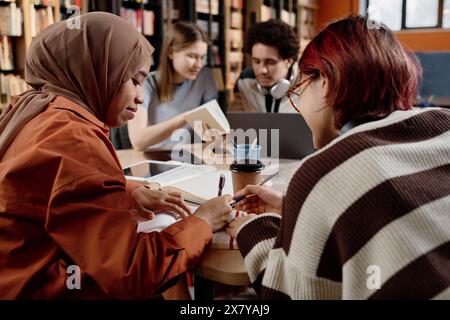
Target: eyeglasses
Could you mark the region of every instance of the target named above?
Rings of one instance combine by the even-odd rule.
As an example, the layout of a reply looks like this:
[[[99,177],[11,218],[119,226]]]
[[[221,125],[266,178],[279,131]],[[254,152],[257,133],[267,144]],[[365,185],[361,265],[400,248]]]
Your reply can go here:
[[[292,94],[298,96],[299,98],[302,92],[299,89],[307,82],[315,77],[315,75],[309,75],[309,76],[302,80],[291,88],[291,89],[288,90],[287,95],[288,98],[293,108],[299,113],[301,113],[300,108],[297,106],[296,105],[291,96]],[[300,91],[301,92],[296,92],[296,91]]]

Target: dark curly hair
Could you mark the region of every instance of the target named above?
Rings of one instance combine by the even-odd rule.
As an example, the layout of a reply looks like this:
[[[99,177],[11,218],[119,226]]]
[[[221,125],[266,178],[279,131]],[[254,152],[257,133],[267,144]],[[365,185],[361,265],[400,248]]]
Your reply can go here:
[[[248,29],[246,37],[246,52],[251,55],[253,46],[258,43],[277,48],[280,56],[284,59],[290,59],[297,60],[300,48],[299,40],[294,29],[284,22],[280,20],[275,20],[273,19],[265,22],[255,24]]]

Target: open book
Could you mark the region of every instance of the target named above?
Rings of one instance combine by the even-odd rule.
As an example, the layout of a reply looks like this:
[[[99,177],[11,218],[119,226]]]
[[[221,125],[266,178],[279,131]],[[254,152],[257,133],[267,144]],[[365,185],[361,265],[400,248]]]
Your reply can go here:
[[[125,174],[127,179],[147,185],[152,189],[162,189],[169,192],[176,192],[182,194],[185,200],[196,205],[200,205],[217,196],[218,192],[218,185],[221,174],[224,174],[226,179],[223,189],[223,194],[233,194],[231,172],[228,170],[218,170],[216,167],[208,165],[200,165],[182,164],[174,161],[162,162],[146,160],[146,161],[139,162],[124,169]],[[164,166],[170,169],[160,173],[158,169],[165,170]]]
[[[137,233],[143,232],[144,233],[156,232],[160,232],[174,223],[181,219],[179,217],[170,212],[161,212],[156,214],[154,219],[148,220],[141,218],[138,220]],[[238,249],[237,243],[235,239],[231,237],[224,231],[220,231],[213,234],[212,244],[210,248],[215,249]],[[241,216],[245,216],[247,213],[240,211],[233,211],[231,214],[230,219]]]
[[[203,137],[204,131],[204,125],[211,129],[215,129],[224,134],[228,134],[231,130],[230,125],[227,119],[216,100],[213,100],[209,102],[198,107],[187,113],[185,117],[185,121],[191,126],[194,131],[199,137]]]
[[[221,174],[225,174],[225,184],[223,188],[223,194],[233,194],[233,190],[231,172],[228,170],[213,170],[209,171],[205,169],[201,174],[192,177],[188,179],[172,179],[172,177],[168,175],[158,179],[157,177],[149,183],[149,187],[153,189],[161,188],[166,191],[179,193],[183,196],[184,200],[197,205],[200,205],[217,196],[218,192],[218,184]],[[191,170],[197,169],[193,165]],[[207,168],[211,166],[203,166]]]

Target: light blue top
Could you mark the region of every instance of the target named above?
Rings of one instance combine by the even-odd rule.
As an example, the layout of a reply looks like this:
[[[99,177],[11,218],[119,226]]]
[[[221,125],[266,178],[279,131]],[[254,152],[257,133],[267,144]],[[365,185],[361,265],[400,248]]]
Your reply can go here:
[[[204,67],[199,73],[195,80],[186,80],[182,83],[174,87],[173,95],[173,99],[169,102],[162,103],[157,93],[156,81],[160,78],[159,71],[152,72],[147,78],[143,86],[144,100],[143,106],[148,112],[148,119],[147,124],[148,126],[160,123],[170,119],[180,114],[193,109],[211,100],[217,99],[218,95],[213,75],[210,69]],[[172,144],[170,138],[154,146],[158,147],[167,146]]]

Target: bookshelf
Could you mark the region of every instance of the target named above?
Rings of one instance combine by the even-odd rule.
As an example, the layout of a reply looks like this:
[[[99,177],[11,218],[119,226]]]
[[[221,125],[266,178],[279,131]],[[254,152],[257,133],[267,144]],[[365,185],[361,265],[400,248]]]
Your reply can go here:
[[[166,0],[113,0],[108,2],[101,0],[90,0],[88,3],[88,11],[106,11],[120,16],[126,20],[145,36],[155,49],[152,59],[151,71],[156,70],[159,63],[160,52],[164,37],[164,31],[169,29],[173,23],[179,20],[187,20],[188,1]]]
[[[225,23],[224,6],[224,0],[190,0],[189,6],[190,10],[186,16],[187,20],[194,21],[208,36],[211,42],[211,45],[208,49],[207,66],[212,70],[219,96],[218,101],[222,109],[225,110],[227,102],[226,84],[224,76],[226,70],[225,49],[225,36],[224,27]]]
[[[126,20],[145,36],[155,49],[152,59],[151,71],[153,71],[158,67],[160,52],[162,45],[163,37],[162,33],[166,25],[167,27],[168,18],[163,16],[163,8],[169,5],[167,0],[162,0],[150,1],[146,0],[142,1],[127,1],[125,0],[120,3],[119,15]]]
[[[2,42],[2,49],[0,73],[0,111],[8,105],[12,95],[18,95],[29,88],[23,79],[25,66],[25,60],[28,48],[34,36],[52,23],[61,19],[60,4],[60,0],[11,0],[7,1],[0,1],[0,35]]]
[[[5,107],[9,104],[11,96],[17,94],[27,89],[23,80],[20,76],[16,75],[17,69],[17,63],[16,52],[17,44],[23,35],[22,18],[22,11],[19,4],[14,1],[0,1],[0,114]]]
[[[244,6],[244,0],[224,0],[225,2],[225,49],[225,78],[227,94],[227,100],[230,101],[233,99],[233,89],[242,71],[244,62],[244,55],[243,51],[244,45],[244,12],[243,14]]]
[[[213,71],[216,84],[219,94],[219,103],[224,112],[227,104],[232,98],[234,85],[242,70],[244,57],[243,52],[243,33],[244,15],[243,17],[244,4],[244,0],[196,0],[191,2],[192,11],[189,20],[194,21],[207,33],[212,43],[208,57],[208,65]]]
[[[300,52],[303,52],[306,47],[310,41],[314,38],[317,32],[316,29],[317,22],[318,0],[299,0],[297,6],[298,17],[296,26],[297,30],[300,40]]]
[[[243,58],[242,48],[243,44],[243,6],[244,0],[113,0],[108,2],[100,0],[89,0],[88,5],[88,11],[105,11],[117,14],[129,22],[148,39],[155,49],[151,70],[157,69],[165,31],[170,29],[172,24],[179,20],[195,22],[208,36],[212,44],[208,49],[207,66],[212,69],[219,93],[219,103],[224,110],[236,80],[242,70]]]
[[[24,42],[24,47],[22,53],[25,55],[20,59],[24,64],[27,50],[33,38],[41,31],[54,22],[61,20],[60,5],[60,0],[40,0],[31,1],[21,0],[21,7],[23,11]],[[22,71],[24,66],[20,65]]]
[[[259,22],[263,22],[272,19],[279,19],[285,22],[295,28],[297,28],[297,15],[298,5],[301,0],[254,0],[247,2],[246,20],[246,24],[247,28],[252,25]]]
[[[300,40],[300,52],[303,52],[306,46],[316,34],[316,30],[317,12],[319,8],[317,0],[253,0],[247,2],[247,8],[245,18],[245,23],[246,29],[253,24],[266,21],[272,19],[279,19],[294,27]],[[249,56],[246,60],[246,67],[251,65]]]

